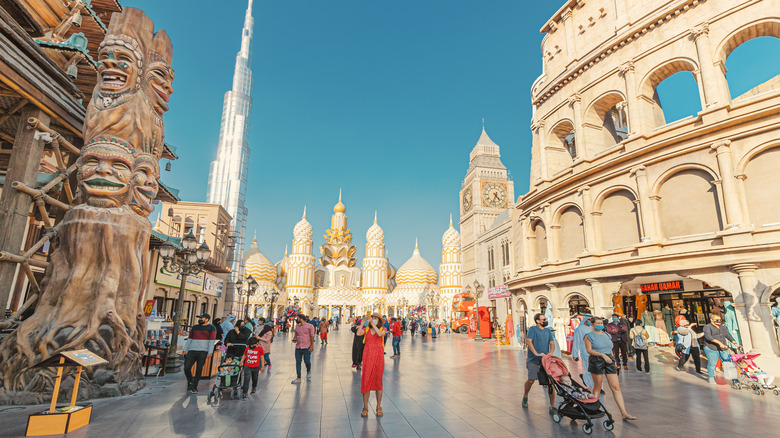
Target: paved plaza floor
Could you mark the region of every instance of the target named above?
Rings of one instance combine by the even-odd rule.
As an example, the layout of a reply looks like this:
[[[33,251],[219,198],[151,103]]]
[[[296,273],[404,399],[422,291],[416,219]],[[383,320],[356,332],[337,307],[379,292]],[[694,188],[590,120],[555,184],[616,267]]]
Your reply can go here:
[[[565,418],[558,425],[549,417],[543,391],[535,385],[527,409],[521,408],[522,386],[525,380],[524,351],[507,347],[497,347],[491,342],[477,343],[463,335],[443,334],[436,340],[405,336],[401,344],[402,358],[391,359],[392,348],[388,341],[384,381],[383,418],[377,418],[373,411],[365,418],[361,418],[360,373],[351,368],[352,332],[343,328],[330,334],[330,345],[320,346],[318,341],[312,356],[313,380],[295,386],[290,383],[295,376],[293,345],[286,334],[278,335],[272,347],[272,372],[261,375],[257,394],[245,401],[225,399],[214,405],[207,404],[208,381],[201,381],[199,395],[186,394],[184,376],[180,374],[148,379],[146,388],[134,396],[95,401],[91,425],[72,433],[68,437],[318,437],[537,437],[586,436],[580,429],[582,422],[574,423]],[[609,392],[605,398],[607,407],[617,419],[613,432],[606,432],[600,422],[594,427],[593,436],[641,437],[776,437],[780,428],[780,397],[770,394],[759,396],[746,390],[737,391],[724,384],[713,386],[694,374],[675,371],[671,352],[652,349],[651,375],[636,372],[634,368],[621,374],[620,379],[629,411],[640,419],[633,422],[623,422]],[[42,407],[0,409],[1,437],[23,436],[27,416]]]

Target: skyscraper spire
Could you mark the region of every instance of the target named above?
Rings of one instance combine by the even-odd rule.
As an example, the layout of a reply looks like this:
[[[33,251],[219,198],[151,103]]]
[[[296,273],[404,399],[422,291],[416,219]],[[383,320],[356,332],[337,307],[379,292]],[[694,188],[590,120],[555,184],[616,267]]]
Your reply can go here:
[[[237,54],[231,91],[224,93],[222,120],[216,159],[210,164],[207,202],[221,204],[233,218],[234,252],[231,277],[239,274],[244,247],[247,215],[248,211],[245,205],[249,157],[249,127],[252,99],[253,77],[251,67],[252,40],[254,20],[252,14],[253,0],[249,0],[242,33],[240,50]]]

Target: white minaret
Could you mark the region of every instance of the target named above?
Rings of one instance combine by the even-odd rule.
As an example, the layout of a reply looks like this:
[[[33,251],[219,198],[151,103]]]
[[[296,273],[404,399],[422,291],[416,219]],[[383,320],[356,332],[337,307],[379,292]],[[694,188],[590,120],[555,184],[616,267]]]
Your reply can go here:
[[[461,240],[458,231],[454,229],[451,215],[449,226],[442,238],[442,260],[439,270],[439,275],[440,304],[445,310],[445,314],[451,317],[453,299],[454,295],[461,292],[461,277],[462,271],[461,248],[460,249]]]
[[[385,298],[388,291],[388,279],[389,275],[388,266],[388,260],[385,255],[384,234],[382,228],[378,225],[376,213],[375,212],[374,224],[367,230],[366,237],[366,254],[362,264],[362,275],[361,279],[362,299],[364,308],[364,312],[373,309],[374,305],[379,304],[383,312],[385,305]]]
[[[225,92],[217,155],[217,159],[210,164],[207,203],[221,204],[231,216],[235,239],[231,278],[240,272],[246,229],[247,209],[245,205],[249,156],[249,124],[252,99],[253,79],[251,67],[251,57],[253,26],[252,8],[253,0],[249,0],[242,32],[241,48],[237,55],[231,91]]]
[[[315,259],[312,253],[312,246],[313,230],[311,225],[306,218],[306,209],[304,208],[302,219],[295,226],[293,232],[294,236],[292,250],[287,259],[286,269],[287,281],[285,289],[285,299],[290,299],[294,296],[300,299],[300,306],[306,314],[309,311],[308,306],[314,304],[314,273]]]

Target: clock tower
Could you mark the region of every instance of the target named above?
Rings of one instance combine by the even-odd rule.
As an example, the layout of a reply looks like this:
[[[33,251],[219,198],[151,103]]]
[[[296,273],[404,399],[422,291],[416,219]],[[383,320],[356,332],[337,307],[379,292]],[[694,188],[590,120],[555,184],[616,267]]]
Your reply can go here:
[[[503,211],[514,208],[514,187],[507,170],[500,160],[500,148],[488,136],[483,126],[482,133],[470,154],[469,166],[460,193],[460,218],[462,265],[462,285],[473,285],[474,280],[478,280],[483,286],[487,287],[487,256],[479,252],[476,244],[480,234],[488,230],[498,215]]]

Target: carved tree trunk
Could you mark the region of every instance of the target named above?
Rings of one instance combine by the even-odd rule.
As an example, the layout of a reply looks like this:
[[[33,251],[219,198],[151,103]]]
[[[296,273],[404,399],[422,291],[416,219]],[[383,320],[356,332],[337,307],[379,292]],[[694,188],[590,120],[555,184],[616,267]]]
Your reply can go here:
[[[33,365],[61,351],[87,348],[110,362],[106,365],[86,369],[80,388],[80,399],[130,394],[144,386],[141,364],[145,323],[142,306],[149,268],[147,253],[152,224],[125,206],[114,208],[100,208],[81,204],[69,211],[58,227],[58,241],[42,284],[43,290],[36,312],[0,345],[0,404],[42,403],[51,397],[56,369],[28,369]],[[72,378],[63,382],[60,396],[68,396],[72,387]]]

